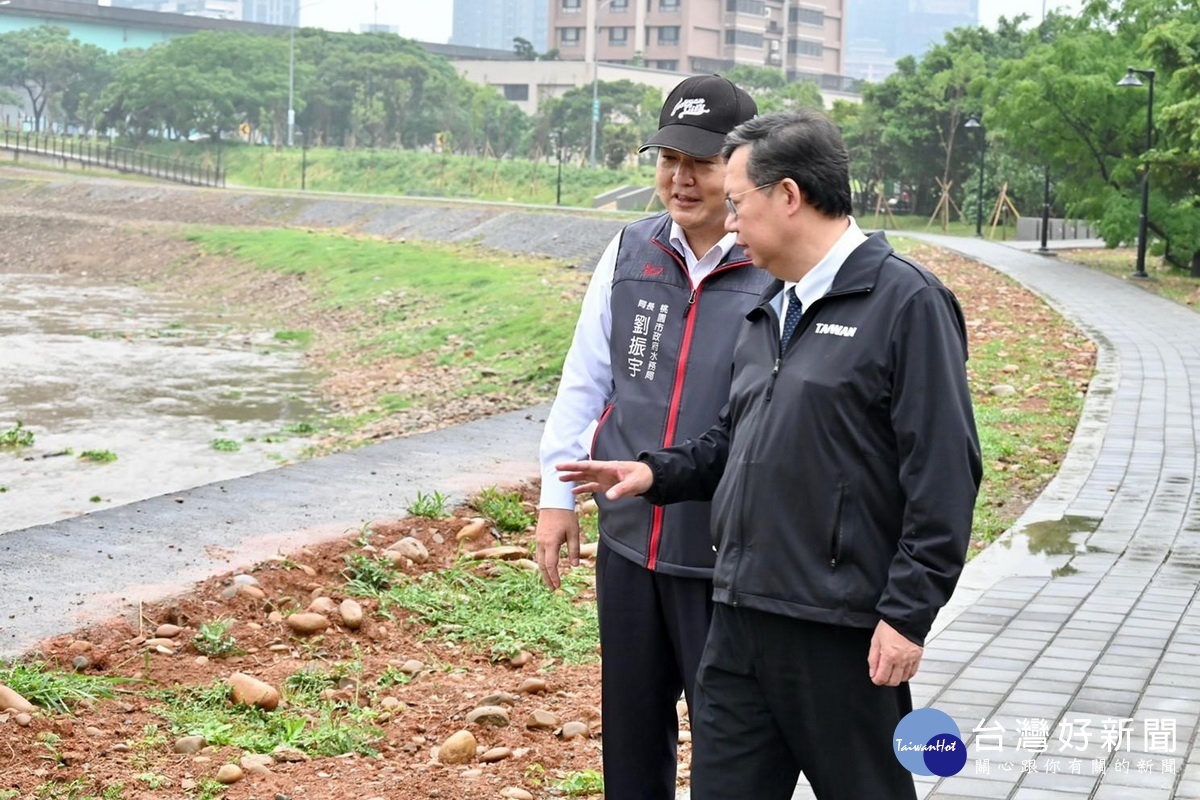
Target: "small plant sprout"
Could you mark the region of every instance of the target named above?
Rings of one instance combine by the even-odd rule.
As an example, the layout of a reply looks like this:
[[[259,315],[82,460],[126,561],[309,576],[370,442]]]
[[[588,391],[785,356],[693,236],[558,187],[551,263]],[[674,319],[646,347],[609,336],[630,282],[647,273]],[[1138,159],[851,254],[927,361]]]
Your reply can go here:
[[[604,794],[604,783],[602,775],[594,770],[584,770],[570,773],[556,783],[556,788],[567,796],[576,797]]]
[[[116,461],[118,458],[117,454],[109,450],[83,450],[78,457],[79,459],[98,463],[108,463]]]
[[[418,490],[416,500],[407,504],[406,511],[413,516],[432,519],[441,519],[447,517],[446,505],[449,498],[439,491],[435,491],[430,495]]]
[[[228,619],[216,619],[203,623],[200,627],[197,634],[192,640],[193,646],[202,654],[216,658],[222,658],[241,653],[236,640],[229,632],[235,621]]]
[[[0,432],[0,448],[22,448],[32,446],[34,442],[34,435],[32,431],[24,427],[23,421],[18,420],[14,427],[8,429]]]
[[[379,557],[372,557],[362,554],[353,554],[345,556],[346,567],[342,571],[342,575],[346,578],[348,590],[365,596],[372,596],[387,590],[392,586],[397,577],[395,569],[387,558]]]
[[[534,517],[525,509],[519,491],[504,492],[495,486],[482,490],[470,503],[482,515],[492,521],[500,531],[514,533],[522,531],[534,523]]]

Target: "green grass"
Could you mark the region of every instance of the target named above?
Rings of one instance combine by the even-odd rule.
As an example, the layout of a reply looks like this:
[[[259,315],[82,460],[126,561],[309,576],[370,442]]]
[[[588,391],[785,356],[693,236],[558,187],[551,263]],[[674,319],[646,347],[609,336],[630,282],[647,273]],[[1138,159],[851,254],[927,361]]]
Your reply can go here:
[[[493,522],[500,531],[511,533],[521,532],[534,523],[535,519],[524,507],[520,492],[511,491],[507,492],[494,487],[488,487],[470,500],[471,505],[483,516]]]
[[[524,159],[502,159],[396,150],[347,150],[335,148],[284,149],[223,143],[221,158],[230,184],[299,190],[303,163],[306,159],[305,184],[308,190],[390,195],[457,198],[554,205],[558,176],[557,165],[546,161],[535,162]],[[562,205],[592,207],[594,196],[623,185],[653,186],[653,169],[649,166],[621,170],[595,169],[564,163],[562,171]],[[215,154],[206,143],[154,143],[150,148],[157,152],[169,152],[207,159],[215,165]]]
[[[236,639],[230,632],[235,620],[229,619],[216,619],[202,623],[192,641],[193,646],[201,653],[210,657],[223,658],[239,654],[243,652],[238,646]]]
[[[377,755],[376,747],[383,738],[383,733],[373,724],[374,712],[364,708],[345,708],[307,696],[289,697],[287,709],[270,712],[250,706],[229,704],[229,688],[223,683],[215,683],[207,686],[175,687],[150,693],[158,703],[151,711],[170,722],[172,736],[200,735],[211,745],[235,747],[252,753],[270,753],[277,745],[286,745],[316,757],[356,753],[369,756]]]
[[[590,796],[604,793],[604,782],[603,777],[599,772],[589,769],[570,773],[555,783],[557,790],[565,796],[574,797]]]
[[[442,519],[449,516],[446,507],[448,496],[438,491],[427,494],[418,490],[416,499],[406,506],[407,513],[414,516],[432,519]]]
[[[392,587],[398,578],[398,574],[388,559],[383,557],[373,557],[360,553],[345,555],[346,566],[341,573],[346,578],[348,591],[363,596],[376,596]]]
[[[30,430],[24,427],[24,423],[18,420],[13,427],[0,432],[0,448],[22,448],[32,446],[35,440],[34,433]]]
[[[117,454],[109,450],[87,450],[80,452],[78,459],[89,461],[96,463],[108,463],[115,462],[118,458]]]
[[[0,661],[0,683],[8,686],[33,704],[56,713],[69,713],[80,702],[113,698],[114,687],[130,681],[123,679],[63,672],[55,669],[41,662],[18,662],[7,664]]]
[[[277,341],[294,343],[302,347],[308,347],[313,339],[313,332],[308,330],[296,331],[288,331],[282,330],[274,332],[274,337]]]
[[[551,261],[484,253],[476,249],[421,243],[400,244],[333,234],[288,230],[210,230],[193,233],[187,237],[211,253],[234,257],[270,272],[302,275],[326,308],[357,309],[364,321],[365,338],[341,357],[367,363],[383,358],[420,359],[420,363],[452,368],[461,373],[457,394],[466,395],[503,391],[530,384],[547,387],[558,377],[579,307],[573,293],[579,286],[579,277]],[[424,398],[393,399],[392,408]]]
[[[952,216],[947,229],[943,231],[940,219],[935,219],[931,224],[928,216],[918,215],[894,215],[891,219],[869,211],[856,218],[860,225],[866,230],[905,231],[940,234],[953,236],[972,237],[976,234],[974,220],[965,221]],[[993,236],[990,226],[984,225],[984,237],[998,241],[1014,238],[1014,228],[997,227]]]
[[[237,441],[223,438],[212,439],[210,444],[211,448],[219,452],[236,452],[241,449],[241,445]]]
[[[461,564],[448,570],[425,574],[416,579],[400,578],[401,583],[380,596],[382,611],[398,606],[414,613],[420,621],[429,627],[428,636],[462,642],[490,652],[495,659],[509,658],[524,649],[571,663],[587,663],[598,658],[598,636],[595,603],[578,597],[587,584],[578,571],[570,572],[564,580],[564,591],[556,593],[547,591],[537,572],[499,563],[494,577],[481,577],[468,566]]]
[[[1194,309],[1200,307],[1200,278],[1191,277],[1190,271],[1170,266],[1162,259],[1151,256],[1147,257],[1146,270],[1150,280],[1129,279],[1136,268],[1136,250],[1131,248],[1113,249],[1085,249],[1062,251],[1057,255],[1063,260],[1097,269],[1121,279],[1127,280],[1134,285]]]

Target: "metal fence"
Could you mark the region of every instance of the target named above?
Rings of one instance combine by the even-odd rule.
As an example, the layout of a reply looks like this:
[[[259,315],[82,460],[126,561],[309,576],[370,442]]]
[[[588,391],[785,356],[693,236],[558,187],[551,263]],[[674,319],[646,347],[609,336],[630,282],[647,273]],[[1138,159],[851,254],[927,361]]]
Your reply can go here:
[[[164,156],[133,149],[117,147],[105,142],[82,137],[56,136],[38,133],[7,130],[3,130],[3,142],[0,146],[8,150],[58,158],[96,167],[116,170],[123,173],[138,174],[189,185],[219,187],[225,187],[225,171],[219,166],[211,166],[199,160]]]

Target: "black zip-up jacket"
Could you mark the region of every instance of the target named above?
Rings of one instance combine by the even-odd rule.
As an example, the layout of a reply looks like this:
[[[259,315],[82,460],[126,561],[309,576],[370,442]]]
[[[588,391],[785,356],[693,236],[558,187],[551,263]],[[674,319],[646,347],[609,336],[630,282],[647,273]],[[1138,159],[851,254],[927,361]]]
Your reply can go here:
[[[665,213],[632,223],[623,230],[615,267],[611,299],[612,324],[610,339],[613,392],[593,438],[592,457],[605,460],[630,460],[643,450],[670,446],[702,434],[717,420],[729,394],[730,367],[737,332],[771,277],[746,259],[743,248],[734,246],[714,269],[693,288],[684,257],[670,245],[671,218]],[[683,502],[666,509],[633,497],[612,502],[598,493],[601,538],[614,552],[649,569],[677,576],[709,579],[715,556],[708,540],[710,506],[709,502]]]
[[[935,616],[951,595],[965,561],[982,464],[965,369],[967,353],[965,322],[955,297],[927,270],[896,255],[881,233],[858,247],[842,265],[828,294],[807,308],[786,352],[780,353],[778,317],[769,302],[783,287],[779,281],[767,288],[742,329],[735,350],[729,403],[718,423],[704,435],[677,446],[640,456],[654,471],[654,484],[646,499],[657,504],[713,497],[712,538],[718,550],[714,574],[715,601],[802,619],[850,627],[873,628],[881,618],[915,643],[923,644]]]

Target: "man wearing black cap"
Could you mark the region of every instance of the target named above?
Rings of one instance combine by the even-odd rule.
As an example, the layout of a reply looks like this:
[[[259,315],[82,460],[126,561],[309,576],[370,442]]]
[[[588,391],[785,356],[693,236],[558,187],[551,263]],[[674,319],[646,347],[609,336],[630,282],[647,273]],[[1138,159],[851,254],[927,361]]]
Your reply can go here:
[[[756,103],[742,90],[718,75],[688,78],[671,91],[661,111],[659,129],[641,149],[658,148],[655,186],[667,212],[631,224],[615,237],[595,267],[541,444],[542,490],[537,531],[538,564],[549,587],[559,587],[560,548],[566,542],[571,565],[579,564],[579,529],[571,487],[559,482],[553,465],[586,457],[621,460],[684,441],[713,425],[728,395],[733,343],[739,326],[770,278],[755,267],[725,228],[723,141],[728,132],[757,113]],[[599,496],[600,534],[596,574],[602,660],[603,765],[607,800],[671,800],[675,795],[678,699],[682,690],[690,707],[696,670],[709,627],[714,556],[709,537],[709,504],[703,501],[656,508],[638,497],[614,502]]]

